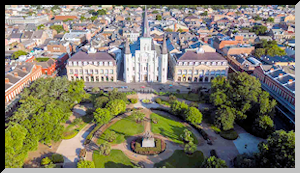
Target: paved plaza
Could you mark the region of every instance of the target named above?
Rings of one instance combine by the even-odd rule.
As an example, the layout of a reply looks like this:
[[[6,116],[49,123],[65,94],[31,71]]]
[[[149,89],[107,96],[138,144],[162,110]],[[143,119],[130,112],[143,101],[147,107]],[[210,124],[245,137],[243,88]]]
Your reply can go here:
[[[181,92],[185,93],[194,89],[198,89],[200,87],[210,88],[211,83],[182,83],[174,82],[169,80],[165,83],[157,83],[155,82],[151,83],[147,82],[141,83],[127,83],[123,81],[111,82],[104,82],[100,83],[92,82],[87,82],[85,83],[86,89],[90,89],[94,87],[98,87],[105,90],[109,91],[113,89],[114,88],[118,88],[119,91],[139,91],[150,92],[154,90],[158,92],[168,92],[166,91],[172,92],[176,92],[177,88]],[[120,87],[127,86],[128,88],[126,89]]]

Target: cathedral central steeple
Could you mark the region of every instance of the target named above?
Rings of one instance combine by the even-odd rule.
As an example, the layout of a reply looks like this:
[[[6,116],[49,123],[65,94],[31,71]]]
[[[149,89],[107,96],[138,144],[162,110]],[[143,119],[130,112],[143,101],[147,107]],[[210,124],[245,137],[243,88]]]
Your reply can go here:
[[[147,8],[145,4],[144,20],[143,25],[143,37],[150,37],[150,32],[148,20],[147,13]]]

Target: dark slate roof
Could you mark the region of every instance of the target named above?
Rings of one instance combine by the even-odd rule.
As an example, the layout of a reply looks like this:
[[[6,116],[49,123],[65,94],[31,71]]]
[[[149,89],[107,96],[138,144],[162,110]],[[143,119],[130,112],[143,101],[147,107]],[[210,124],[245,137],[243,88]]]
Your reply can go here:
[[[277,79],[281,84],[285,84],[286,83],[290,81],[288,80],[292,79],[294,82],[295,78],[290,75],[285,75],[285,76],[277,78]]]
[[[274,78],[278,77],[280,73],[281,74],[285,75],[286,74],[283,70],[279,69],[280,70],[276,70],[274,71],[269,73],[270,76]]]
[[[202,43],[198,41],[199,42],[194,43],[190,45],[190,48],[194,49],[199,47],[203,45]]]
[[[16,38],[21,38],[22,34],[23,33],[13,33],[8,37],[9,39]]]
[[[286,87],[293,91],[295,91],[295,82],[293,82],[293,83],[285,85]]]
[[[115,66],[115,60],[110,54],[106,52],[102,52],[90,53],[89,54],[85,52],[81,51],[78,51],[78,52],[74,54],[70,59],[69,57],[69,61],[112,61]]]
[[[226,60],[223,56],[215,52],[209,52],[199,53],[197,54],[196,52],[192,51],[186,51],[179,59],[179,61],[195,61],[200,60],[198,61],[205,60]]]
[[[32,35],[32,39],[40,39],[42,37],[43,31],[44,30],[37,30],[39,31],[34,31],[34,33]]]

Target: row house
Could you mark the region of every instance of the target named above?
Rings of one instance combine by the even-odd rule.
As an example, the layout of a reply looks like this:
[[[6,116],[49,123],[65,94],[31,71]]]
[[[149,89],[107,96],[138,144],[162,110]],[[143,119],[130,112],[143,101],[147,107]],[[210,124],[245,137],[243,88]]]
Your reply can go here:
[[[88,53],[81,51],[79,51],[72,56],[68,61],[67,65],[66,65],[68,80],[72,81],[81,79],[85,81],[86,82],[116,82],[117,78],[116,69],[116,64],[115,60],[111,55],[106,52],[97,52],[94,48],[90,48],[89,52]]]
[[[257,77],[260,81],[262,83],[262,87],[270,93],[274,98],[291,112],[295,115],[295,66],[293,65],[286,66],[274,65],[260,65],[254,70],[253,75]]]
[[[38,66],[33,63],[27,62],[15,62],[17,63],[7,64],[5,66],[5,106],[7,106],[13,100],[14,100],[17,95],[27,86],[33,81],[40,77],[42,74],[41,67]]]

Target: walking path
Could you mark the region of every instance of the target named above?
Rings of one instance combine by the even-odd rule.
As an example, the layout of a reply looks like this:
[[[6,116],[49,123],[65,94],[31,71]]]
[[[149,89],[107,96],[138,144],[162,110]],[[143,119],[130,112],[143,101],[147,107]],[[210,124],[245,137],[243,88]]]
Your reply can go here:
[[[84,146],[83,144],[87,136],[93,128],[96,125],[93,123],[89,123],[91,124],[86,125],[76,136],[71,139],[66,140],[62,140],[57,150],[56,149],[56,153],[63,155],[64,159],[65,159],[64,163],[64,167],[69,168],[75,168],[77,167],[77,163],[79,159],[79,156],[80,150],[84,148]]]

